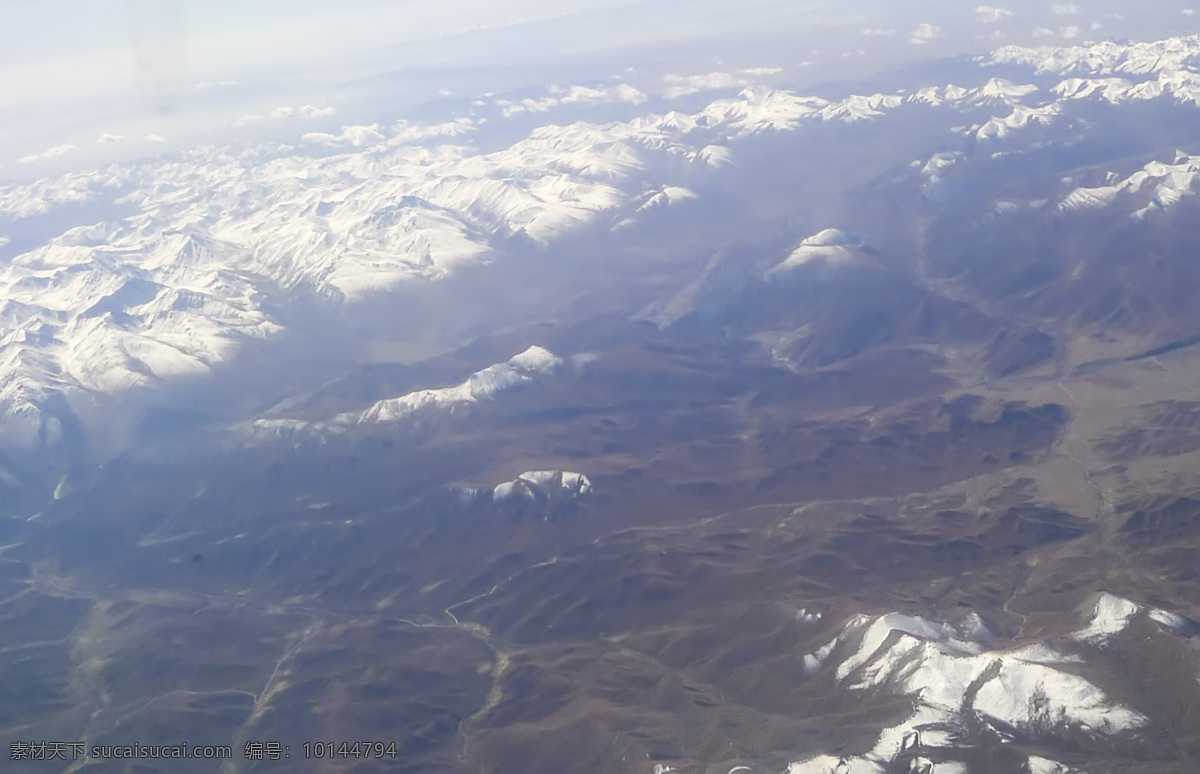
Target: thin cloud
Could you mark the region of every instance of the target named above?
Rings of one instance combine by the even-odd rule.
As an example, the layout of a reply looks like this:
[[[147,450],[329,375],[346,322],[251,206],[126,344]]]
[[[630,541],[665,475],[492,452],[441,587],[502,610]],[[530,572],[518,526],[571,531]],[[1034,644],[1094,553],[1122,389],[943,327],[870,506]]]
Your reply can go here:
[[[917,26],[911,35],[909,43],[913,45],[924,45],[941,35],[941,29],[937,26],[927,22],[923,22]]]
[[[1073,3],[1069,4],[1061,5],[1054,5],[1052,8],[1054,14],[1059,15],[1077,15],[1083,10],[1077,5]]]
[[[704,91],[737,87],[748,85],[748,81],[727,72],[713,72],[704,75],[686,76],[671,74],[666,75],[663,80],[668,86],[663,93],[668,100]]]
[[[301,135],[303,140],[312,143],[333,146],[348,144],[358,147],[362,147],[376,143],[384,139],[383,135],[380,131],[378,124],[360,125],[343,126],[340,134],[321,133],[317,132]]]
[[[320,108],[310,105],[305,105],[298,108],[287,106],[280,106],[271,111],[270,118],[278,120],[281,119],[293,118],[298,115],[306,117],[323,117],[332,115],[337,111],[331,107],[324,107]]]
[[[299,108],[288,106],[281,106],[274,109],[266,116],[259,114],[253,114],[243,115],[234,122],[236,126],[245,126],[261,122],[268,119],[277,120],[291,119],[300,116],[311,118],[331,116],[337,111],[331,107],[317,107],[310,105],[305,105]]]
[[[975,7],[975,11],[980,17],[981,22],[986,23],[997,23],[1014,16],[1014,12],[1005,8],[984,5],[980,5]]]
[[[1081,28],[1075,25],[1071,25],[1057,30],[1041,27],[1034,29],[1033,36],[1038,38],[1049,37],[1058,37],[1069,40],[1079,37],[1081,33]]]
[[[543,97],[539,98],[526,98],[518,102],[512,102],[508,100],[497,100],[495,104],[501,107],[502,115],[507,118],[523,113],[542,113],[547,112],[559,105],[559,100],[554,97]]]
[[[76,150],[78,146],[71,144],[62,144],[64,145],[55,146],[48,149],[39,154],[33,154],[20,157],[17,161],[18,164],[30,164],[42,160],[61,156],[72,152]]]
[[[626,84],[621,84],[612,88],[592,88],[580,86],[571,86],[560,99],[560,103],[565,105],[574,104],[591,105],[618,102],[625,102],[636,105],[641,104],[647,101],[646,95],[637,89]]]

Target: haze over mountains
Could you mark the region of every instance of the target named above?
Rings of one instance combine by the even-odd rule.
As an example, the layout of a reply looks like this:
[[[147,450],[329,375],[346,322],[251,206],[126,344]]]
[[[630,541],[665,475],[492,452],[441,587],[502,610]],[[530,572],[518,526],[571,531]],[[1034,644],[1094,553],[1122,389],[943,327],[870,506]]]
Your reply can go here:
[[[13,739],[234,745],[223,771],[949,773],[1193,772],[1200,757],[1200,521],[1200,405],[1196,179],[1200,169],[1200,36],[1031,48],[1011,46],[806,93],[774,67],[664,78],[660,94],[619,81],[482,95],[466,110],[427,122],[344,123],[280,140],[217,144],[0,186],[0,730]],[[304,741],[395,741],[398,757],[301,760]],[[245,761],[240,751],[252,739],[290,743],[290,760]],[[212,770],[211,762],[155,762],[146,771]],[[69,771],[125,771],[108,761],[80,760]]]
[[[736,192],[745,170],[719,172],[738,163],[737,146],[767,136],[807,130],[813,123],[935,121],[964,123],[939,133],[940,150],[916,162],[935,189],[951,165],[1006,153],[986,145],[1020,129],[1082,122],[1093,103],[1195,105],[1200,95],[1192,65],[1200,45],[1192,38],[1123,46],[1107,43],[1063,49],[1002,49],[969,72],[981,86],[931,85],[891,94],[851,95],[835,100],[755,87],[693,113],[652,114],[628,122],[548,124],[506,148],[485,152],[468,143],[481,127],[469,117],[429,127],[401,125],[386,133],[377,126],[345,127],[340,135],[304,134],[305,147],[211,148],[152,163],[121,165],[8,188],[2,198],[11,222],[5,283],[11,364],[5,406],[12,442],[27,443],[45,432],[41,404],[83,392],[108,394],[181,376],[202,374],[233,357],[241,341],[275,336],[287,327],[289,307],[331,299],[349,303],[412,279],[439,279],[463,263],[484,264],[584,229],[629,228],[664,206],[701,208],[710,194]],[[1104,207],[1121,193],[1150,195],[1138,213],[1170,207],[1190,191],[1195,168],[1189,156],[1172,153],[1124,179],[1109,169],[1103,185],[1081,185],[1056,202],[1065,209]],[[645,101],[635,90],[612,93],[580,88],[537,102],[539,111],[592,99]],[[114,219],[76,225],[57,234],[46,226],[78,202],[113,212]],[[996,66],[1010,62],[1034,66],[1030,84],[994,76]],[[849,171],[822,170],[836,186]],[[682,183],[706,188],[702,198]]]

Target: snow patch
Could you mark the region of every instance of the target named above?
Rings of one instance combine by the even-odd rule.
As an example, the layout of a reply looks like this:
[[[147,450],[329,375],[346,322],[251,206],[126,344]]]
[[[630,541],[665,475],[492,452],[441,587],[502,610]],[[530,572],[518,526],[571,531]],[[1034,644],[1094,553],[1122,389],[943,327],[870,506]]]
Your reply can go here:
[[[802,240],[798,246],[782,261],[766,271],[767,276],[788,272],[799,267],[815,263],[826,267],[862,263],[868,260],[861,249],[861,243],[855,238],[836,228],[829,228]]]
[[[1067,211],[1104,208],[1112,204],[1123,194],[1134,194],[1145,191],[1150,191],[1150,204],[1134,213],[1137,218],[1154,209],[1170,209],[1185,197],[1193,194],[1196,181],[1200,174],[1200,156],[1192,156],[1185,153],[1178,153],[1172,163],[1152,161],[1122,180],[1119,175],[1110,174],[1110,183],[1104,186],[1075,188],[1059,204],[1059,210]]]
[[[1040,722],[1059,723],[1077,723],[1089,728],[1110,732],[1140,727],[1148,721],[1142,714],[1119,706],[1113,706],[1101,690],[1081,677],[1044,665],[1006,661],[1001,664],[999,674],[981,687],[975,699],[974,708],[987,715],[1016,726],[1029,726]]]
[[[500,502],[516,497],[533,500],[539,491],[548,494],[558,493],[575,499],[588,494],[592,489],[591,481],[586,475],[576,472],[557,470],[541,470],[522,473],[515,480],[499,484],[493,490],[493,502]]]
[[[976,615],[955,626],[901,613],[891,613],[873,618],[860,615],[849,620],[837,636],[815,652],[802,656],[804,671],[811,676],[830,668],[834,680],[852,692],[889,686],[914,698],[914,711],[904,722],[882,730],[871,752],[844,761],[826,756],[791,764],[789,772],[827,772],[842,764],[849,771],[883,771],[917,728],[928,746],[952,746],[952,733],[963,711],[975,711],[984,719],[1038,731],[1070,724],[1105,735],[1144,726],[1149,720],[1139,712],[1112,702],[1101,689],[1068,668],[1081,659],[1061,653],[1046,642],[1014,650],[995,646],[993,635]],[[1085,642],[1098,642],[1123,628],[1140,608],[1135,603],[1104,593],[1097,602],[1090,624],[1072,637]],[[1159,617],[1176,625],[1182,620],[1158,610]],[[950,764],[938,763],[938,773]]]
[[[1035,124],[1048,124],[1063,111],[1061,105],[1055,102],[1038,107],[1029,107],[1021,105],[1014,105],[1010,114],[1004,117],[995,117],[974,129],[975,136],[980,140],[1003,139],[1016,130],[1025,128]]]
[[[1075,634],[1078,639],[1095,642],[1104,640],[1121,631],[1127,626],[1131,618],[1141,610],[1140,605],[1105,592],[1101,594],[1094,608],[1092,619],[1088,626]]]
[[[1179,633],[1186,631],[1189,627],[1188,620],[1182,616],[1159,609],[1149,611],[1148,616],[1153,620],[1172,632]]]
[[[452,412],[457,407],[493,399],[499,393],[556,373],[565,361],[544,348],[534,345],[504,362],[492,365],[474,373],[463,382],[447,387],[417,390],[397,397],[378,401],[365,410],[340,413],[328,421],[310,421],[273,417],[260,418],[238,426],[234,429],[255,438],[276,438],[302,433],[344,432],[357,427],[396,423],[419,413],[430,411]],[[582,482],[570,477],[564,480],[564,485],[583,490],[590,488],[590,482]]]
[[[450,387],[420,390],[395,398],[379,401],[363,412],[349,412],[338,415],[334,420],[335,424],[354,425],[394,422],[424,409],[435,408],[444,409],[492,398],[498,393],[518,385],[533,381],[536,377],[551,374],[562,364],[563,360],[541,346],[532,346],[503,363],[492,365],[473,374],[464,382]]]
[[[1038,756],[1030,756],[1028,759],[1028,765],[1030,774],[1071,774],[1073,770],[1058,762]]]

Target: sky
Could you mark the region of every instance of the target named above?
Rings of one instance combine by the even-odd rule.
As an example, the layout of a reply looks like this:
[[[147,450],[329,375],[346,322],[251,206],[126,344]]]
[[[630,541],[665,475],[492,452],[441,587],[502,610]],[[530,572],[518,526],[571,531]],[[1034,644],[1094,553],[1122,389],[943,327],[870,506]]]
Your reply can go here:
[[[153,65],[184,68],[180,75],[190,80],[222,79],[311,70],[353,58],[355,54],[387,45],[443,37],[480,28],[501,27],[548,16],[566,15],[629,4],[628,0],[509,0],[499,3],[482,3],[477,0],[406,0],[387,2],[376,0],[348,0],[335,5],[307,0],[257,0],[253,2],[174,0],[9,0],[3,5],[8,23],[0,27],[0,104],[14,105],[65,98],[141,84],[139,71]],[[171,55],[179,62],[165,61]]]
[[[1129,4],[1112,1],[1079,3],[1056,0],[987,1],[981,5],[948,0],[846,0],[837,3],[820,0],[577,0],[345,0],[336,4],[307,0],[0,0],[0,105],[20,105],[136,86],[145,89],[145,69],[159,65],[174,77],[198,82],[296,72],[352,68],[362,54],[417,41],[441,40],[452,55],[456,36],[480,30],[503,31],[554,17],[579,18],[578,42],[598,45],[657,36],[733,29],[775,16],[787,23],[836,19],[883,37],[918,45],[992,35],[1016,40],[1088,37],[1138,19],[1118,19]],[[1177,21],[1181,31],[1195,31],[1196,21],[1182,14],[1190,0],[1159,0],[1140,6],[1136,18],[1159,16]],[[562,46],[563,40],[546,41],[547,46]]]

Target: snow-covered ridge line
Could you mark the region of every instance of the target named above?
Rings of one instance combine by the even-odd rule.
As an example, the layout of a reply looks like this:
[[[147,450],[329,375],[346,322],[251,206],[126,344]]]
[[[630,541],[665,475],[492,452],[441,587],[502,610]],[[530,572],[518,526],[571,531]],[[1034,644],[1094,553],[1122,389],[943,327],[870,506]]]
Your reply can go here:
[[[1075,211],[1104,208],[1112,204],[1122,195],[1147,195],[1148,200],[1144,206],[1134,211],[1133,217],[1138,220],[1153,211],[1170,209],[1185,197],[1194,194],[1195,183],[1200,174],[1200,157],[1178,152],[1173,163],[1152,161],[1126,178],[1122,178],[1114,172],[1109,174],[1109,184],[1102,186],[1076,188],[1063,198],[1058,209],[1065,211]]]
[[[986,65],[1015,64],[1031,66],[1038,75],[1067,76],[1051,89],[1057,100],[1051,104],[1063,104],[1070,100],[1099,99],[1114,104],[1171,97],[1183,104],[1200,105],[1200,35],[1154,41],[1124,44],[1108,41],[1065,48],[1040,48],[1004,47],[979,60]]]
[[[493,501],[498,503],[516,498],[530,500],[535,500],[540,492],[550,496],[559,495],[575,498],[588,494],[592,489],[592,483],[586,475],[576,472],[557,470],[526,471],[512,481],[504,482],[494,487],[492,495]]]
[[[422,412],[439,410],[453,412],[455,408],[492,399],[502,392],[553,374],[563,366],[564,360],[543,347],[534,345],[504,362],[491,365],[471,375],[462,383],[445,387],[418,390],[396,397],[378,401],[363,411],[343,412],[326,421],[311,422],[293,419],[261,418],[239,426],[241,432],[257,438],[272,438],[298,433],[344,432],[355,427],[395,423]]]
[[[1080,663],[1080,657],[1064,653],[1047,641],[1017,649],[1003,647],[973,613],[957,626],[892,612],[875,618],[862,615],[852,618],[832,640],[802,660],[810,676],[831,672],[833,680],[851,692],[888,687],[914,697],[914,713],[901,724],[881,730],[876,746],[863,756],[839,759],[825,754],[791,764],[786,774],[823,774],[835,770],[883,773],[915,732],[927,748],[941,748],[945,756],[953,757],[954,738],[964,713],[970,713],[1002,732],[1004,728],[1028,728],[1043,734],[1048,726],[1072,727],[1103,736],[1143,727],[1149,719],[1134,709],[1121,706],[1068,665]],[[1167,636],[1181,634],[1189,627],[1186,619],[1166,611],[1147,608],[1105,592],[1096,600],[1088,625],[1066,638],[1093,647],[1102,647],[1142,613],[1160,625]],[[946,770],[939,762],[937,772]]]
[[[1111,41],[1103,41],[1067,47],[1032,47],[1010,46],[1003,47],[978,60],[985,64],[1020,64],[1033,66],[1038,74],[1077,74],[1110,75],[1116,73],[1135,75],[1145,75],[1190,69],[1200,58],[1200,35],[1167,38],[1159,41],[1122,43]]]
[[[552,374],[563,364],[563,360],[544,348],[534,345],[503,363],[495,364],[473,374],[465,382],[449,387],[420,390],[395,398],[379,401],[363,412],[350,412],[337,415],[333,420],[336,425],[356,425],[394,422],[423,409],[438,408],[451,410],[456,406],[490,399],[500,392],[533,380],[538,377]]]

